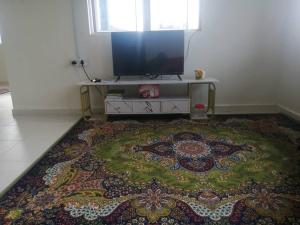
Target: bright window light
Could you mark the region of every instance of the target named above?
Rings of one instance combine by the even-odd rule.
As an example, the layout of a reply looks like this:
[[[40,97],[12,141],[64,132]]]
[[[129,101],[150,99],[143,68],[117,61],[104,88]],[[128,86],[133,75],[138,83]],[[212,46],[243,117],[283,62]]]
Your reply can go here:
[[[151,15],[150,13],[151,25],[151,30],[165,30],[178,29],[182,29],[187,27],[187,0],[151,0],[150,3],[150,9]]]
[[[87,0],[88,5],[89,21],[91,33],[107,31],[111,32],[118,31],[133,31],[156,30],[174,30],[199,29],[200,5],[199,0]]]
[[[137,30],[137,20],[136,16],[137,12],[136,7],[136,1],[134,0],[108,0],[107,3],[107,16],[108,30],[117,31],[133,31]]]
[[[2,44],[2,38],[0,33],[0,44]]]
[[[199,29],[200,25],[200,4],[199,0],[188,0],[188,4],[187,9],[188,12],[187,17],[188,20],[187,25],[187,29],[189,29],[194,30]]]

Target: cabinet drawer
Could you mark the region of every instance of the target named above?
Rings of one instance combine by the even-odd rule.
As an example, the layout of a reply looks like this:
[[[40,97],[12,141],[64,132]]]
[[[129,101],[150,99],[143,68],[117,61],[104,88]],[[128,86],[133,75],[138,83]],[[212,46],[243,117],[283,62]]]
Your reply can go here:
[[[123,114],[132,113],[133,111],[133,106],[132,102],[122,101],[106,101],[106,113],[109,114]]]
[[[162,112],[165,113],[190,113],[190,101],[188,100],[171,100],[167,101],[163,101],[162,104]]]
[[[154,101],[136,101],[138,102],[133,102],[133,112],[136,113],[150,114],[153,113],[160,113],[160,102]]]

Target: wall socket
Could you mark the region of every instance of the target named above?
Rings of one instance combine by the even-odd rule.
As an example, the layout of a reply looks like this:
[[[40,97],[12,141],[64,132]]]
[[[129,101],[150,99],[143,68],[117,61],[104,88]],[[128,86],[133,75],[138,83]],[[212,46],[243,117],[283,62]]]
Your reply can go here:
[[[78,58],[80,59],[73,60],[71,61],[71,65],[76,66],[80,66],[81,67],[82,66],[81,62],[83,61],[85,63],[82,65],[87,66],[87,60],[83,58]]]

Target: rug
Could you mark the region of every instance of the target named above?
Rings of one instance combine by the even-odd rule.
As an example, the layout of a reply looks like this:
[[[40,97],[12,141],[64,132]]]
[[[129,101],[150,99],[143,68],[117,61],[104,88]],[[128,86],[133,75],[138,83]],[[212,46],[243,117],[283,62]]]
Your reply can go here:
[[[206,123],[180,119],[170,121],[162,120],[94,122],[82,121],[54,147],[43,158],[0,199],[0,225],[42,224],[49,225],[83,225],[87,224],[96,225],[114,224],[119,225],[133,225],[160,224],[164,225],[229,224],[300,224],[300,126],[282,116],[272,114],[272,116],[238,117],[218,117]]]

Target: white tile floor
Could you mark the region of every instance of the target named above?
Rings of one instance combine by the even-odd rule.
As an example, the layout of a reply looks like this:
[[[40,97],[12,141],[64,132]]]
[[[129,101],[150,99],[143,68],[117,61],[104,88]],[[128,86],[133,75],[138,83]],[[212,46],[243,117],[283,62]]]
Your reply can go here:
[[[0,96],[0,194],[12,184],[22,175],[58,140],[79,120],[79,116],[63,116],[59,115],[43,116],[26,115],[13,117],[11,110],[12,110],[11,94],[4,94]]]

